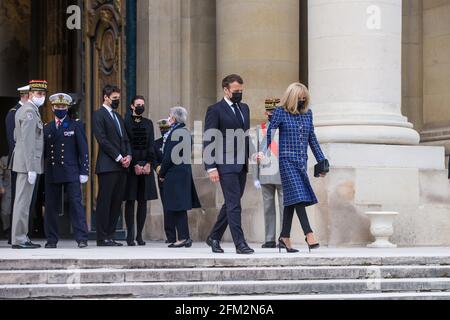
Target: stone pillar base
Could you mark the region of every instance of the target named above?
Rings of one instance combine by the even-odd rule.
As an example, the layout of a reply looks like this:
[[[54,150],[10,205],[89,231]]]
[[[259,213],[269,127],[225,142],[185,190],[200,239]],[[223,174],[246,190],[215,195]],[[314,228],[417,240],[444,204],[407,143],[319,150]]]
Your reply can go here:
[[[330,162],[331,170],[327,177],[319,179],[312,176],[314,158],[311,154],[309,163],[310,179],[319,201],[319,205],[309,208],[308,212],[312,226],[321,244],[333,246],[364,246],[375,240],[370,234],[370,220],[364,213],[368,211],[395,211],[400,213],[394,223],[394,233],[390,240],[400,246],[450,245],[450,235],[447,231],[450,227],[450,190],[444,162],[445,156],[443,147],[352,144],[323,144],[322,148]]]

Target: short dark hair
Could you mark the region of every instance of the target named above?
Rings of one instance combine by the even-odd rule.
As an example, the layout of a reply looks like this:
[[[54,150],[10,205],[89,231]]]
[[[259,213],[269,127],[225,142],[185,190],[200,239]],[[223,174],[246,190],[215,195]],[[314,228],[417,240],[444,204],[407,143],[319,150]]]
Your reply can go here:
[[[222,80],[222,88],[229,88],[229,85],[235,82],[237,82],[242,85],[244,82],[241,76],[240,76],[236,74],[232,74],[227,76]]]
[[[144,100],[145,103],[145,99],[144,96],[140,95],[137,95],[133,97],[131,101],[131,104],[134,105],[136,100]]]
[[[108,97],[110,97],[112,93],[120,93],[120,89],[116,86],[111,85],[107,84],[103,89],[103,97],[102,95],[103,99],[105,95]]]

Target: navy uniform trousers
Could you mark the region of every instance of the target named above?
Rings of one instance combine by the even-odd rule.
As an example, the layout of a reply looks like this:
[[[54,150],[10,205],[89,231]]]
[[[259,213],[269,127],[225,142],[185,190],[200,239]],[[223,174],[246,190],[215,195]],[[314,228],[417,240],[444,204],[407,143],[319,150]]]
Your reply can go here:
[[[85,213],[82,204],[81,184],[79,182],[57,183],[50,183],[46,182],[45,189],[46,194],[45,201],[46,214],[45,217],[45,232],[49,243],[58,243],[58,227],[59,215],[62,209],[63,191],[63,187],[68,197],[70,218],[76,242],[88,240],[88,233]]]

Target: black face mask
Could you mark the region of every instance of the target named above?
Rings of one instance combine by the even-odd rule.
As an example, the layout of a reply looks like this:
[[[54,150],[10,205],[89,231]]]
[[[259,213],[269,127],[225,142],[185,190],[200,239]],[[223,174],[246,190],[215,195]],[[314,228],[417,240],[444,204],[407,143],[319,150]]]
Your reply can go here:
[[[111,104],[111,108],[113,109],[117,109],[119,107],[120,101],[119,99],[115,100],[112,100]]]
[[[305,105],[305,101],[298,101],[298,103],[297,107],[299,111],[304,109]]]
[[[139,116],[143,114],[145,110],[145,107],[140,105],[136,106],[134,111],[136,115],[140,115]]]
[[[231,102],[236,103],[240,103],[242,100],[242,96],[243,96],[242,92],[233,92],[232,95],[231,100],[230,98]]]

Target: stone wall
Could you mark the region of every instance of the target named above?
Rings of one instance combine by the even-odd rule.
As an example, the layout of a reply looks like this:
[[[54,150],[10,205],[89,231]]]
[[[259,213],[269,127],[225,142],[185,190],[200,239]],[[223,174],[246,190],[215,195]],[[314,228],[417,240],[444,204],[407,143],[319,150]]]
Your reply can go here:
[[[26,85],[28,81],[29,58],[30,28],[31,15],[30,8],[30,0],[2,0],[0,3],[0,72],[0,96],[11,97],[17,96],[16,88],[20,86],[18,84]]]

